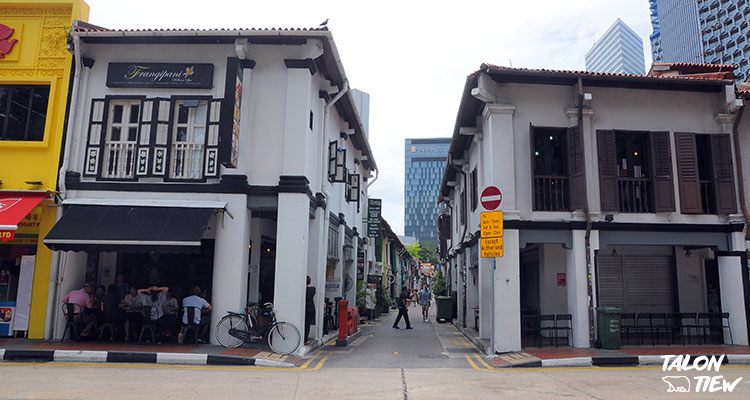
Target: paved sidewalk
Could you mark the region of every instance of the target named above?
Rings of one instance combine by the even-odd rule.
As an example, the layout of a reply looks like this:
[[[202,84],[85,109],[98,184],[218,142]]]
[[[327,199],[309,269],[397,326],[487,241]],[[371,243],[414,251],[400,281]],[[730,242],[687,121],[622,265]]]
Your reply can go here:
[[[530,348],[518,353],[507,353],[487,357],[487,362],[494,367],[566,367],[589,366],[622,366],[659,365],[663,363],[662,355],[688,355],[692,357],[713,355],[717,356],[726,355],[724,363],[733,364],[750,364],[750,346],[729,345],[681,346],[629,346],[616,350],[610,350],[595,348],[573,348],[569,347],[549,348]]]
[[[30,339],[4,338],[0,340],[0,360],[29,360],[83,362],[141,362],[171,364],[253,365],[273,367],[292,367],[303,361],[303,357],[291,356],[284,356],[272,353],[260,346],[245,345],[238,348],[228,348],[207,344],[187,344],[181,345],[170,343],[163,344],[83,341],[36,340]]]

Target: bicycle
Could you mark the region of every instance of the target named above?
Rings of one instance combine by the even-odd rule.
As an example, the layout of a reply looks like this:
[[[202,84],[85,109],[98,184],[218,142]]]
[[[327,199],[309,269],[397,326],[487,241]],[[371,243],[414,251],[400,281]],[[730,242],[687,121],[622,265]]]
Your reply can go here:
[[[277,322],[272,303],[265,303],[262,309],[258,303],[247,304],[244,312],[238,313],[230,311],[216,324],[215,333],[218,343],[224,347],[239,347],[246,342],[254,342],[265,339],[273,352],[284,355],[293,354],[301,344],[301,336],[299,330],[290,322]],[[263,323],[259,322],[261,316],[268,320]]]

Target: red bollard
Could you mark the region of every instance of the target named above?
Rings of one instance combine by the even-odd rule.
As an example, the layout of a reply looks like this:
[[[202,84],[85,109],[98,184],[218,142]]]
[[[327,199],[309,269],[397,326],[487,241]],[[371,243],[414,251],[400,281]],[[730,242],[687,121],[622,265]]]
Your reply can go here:
[[[344,300],[339,300],[339,334],[338,339],[343,340],[347,339],[348,335],[349,327],[349,316],[348,301]]]

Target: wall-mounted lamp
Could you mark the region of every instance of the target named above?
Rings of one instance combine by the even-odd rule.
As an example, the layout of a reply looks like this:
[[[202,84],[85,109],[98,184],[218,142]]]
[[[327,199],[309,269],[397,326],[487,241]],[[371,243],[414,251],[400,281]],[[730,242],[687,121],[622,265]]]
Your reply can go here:
[[[616,253],[616,248],[613,248],[611,256],[618,256],[617,251]]]
[[[692,249],[686,248],[685,251],[685,255],[686,257],[690,257],[691,256],[693,251]]]
[[[613,222],[614,217],[613,214],[606,214],[605,217],[605,221],[608,222]]]

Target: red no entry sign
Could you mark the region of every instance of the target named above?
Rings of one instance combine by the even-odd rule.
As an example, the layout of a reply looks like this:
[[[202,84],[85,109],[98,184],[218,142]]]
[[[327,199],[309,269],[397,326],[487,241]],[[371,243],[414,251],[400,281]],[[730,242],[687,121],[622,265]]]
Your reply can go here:
[[[480,199],[482,206],[487,210],[495,210],[501,203],[502,199],[502,195],[500,191],[497,187],[492,186],[488,186],[482,191]]]

